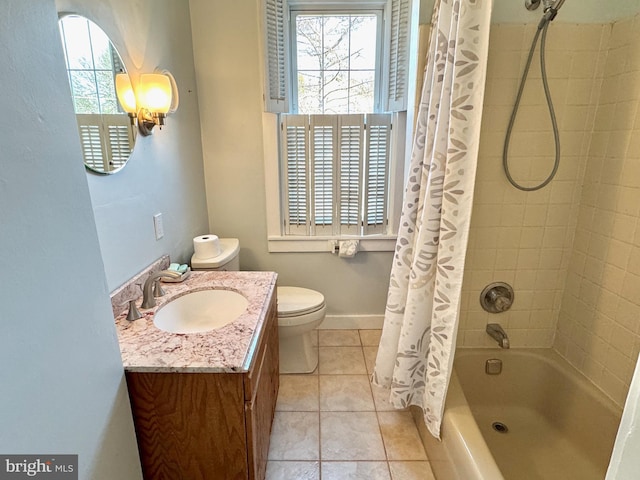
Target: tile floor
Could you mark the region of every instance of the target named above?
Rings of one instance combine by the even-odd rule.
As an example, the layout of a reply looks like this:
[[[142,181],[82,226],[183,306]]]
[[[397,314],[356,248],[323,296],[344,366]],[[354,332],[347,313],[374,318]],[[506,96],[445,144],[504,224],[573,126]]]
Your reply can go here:
[[[395,410],[389,403],[383,389],[370,384],[369,377],[373,367],[381,330],[318,330],[319,365],[314,373],[306,375],[280,375],[280,387],[272,433],[266,479],[272,480],[435,480],[416,428],[409,412]]]

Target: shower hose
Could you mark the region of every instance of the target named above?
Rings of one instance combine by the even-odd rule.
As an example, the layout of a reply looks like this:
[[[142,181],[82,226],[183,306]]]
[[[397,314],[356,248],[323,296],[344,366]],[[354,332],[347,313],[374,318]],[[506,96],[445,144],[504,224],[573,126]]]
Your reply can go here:
[[[550,183],[556,174],[559,166],[560,158],[560,143],[558,127],[550,92],[546,71],[545,52],[546,38],[549,21],[543,21],[538,27],[531,46],[525,68],[522,77],[507,130],[503,150],[503,165],[504,171],[509,182],[516,188],[523,191],[535,191],[541,189]],[[544,181],[536,186],[528,187],[520,185],[510,174],[508,163],[508,151],[512,132],[517,114],[536,46],[540,37],[540,54],[541,76],[552,125],[555,144],[555,159],[552,171]]]

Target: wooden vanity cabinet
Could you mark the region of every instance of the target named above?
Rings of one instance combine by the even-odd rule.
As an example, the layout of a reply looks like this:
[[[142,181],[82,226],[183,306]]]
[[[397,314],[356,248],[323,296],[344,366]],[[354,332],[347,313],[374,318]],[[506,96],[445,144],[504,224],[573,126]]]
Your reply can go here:
[[[229,480],[240,479],[263,480],[265,476],[270,435],[279,385],[277,310],[275,292],[259,337],[255,354],[248,372],[230,373],[156,373],[126,372],[126,376],[132,408],[144,478],[148,480]]]

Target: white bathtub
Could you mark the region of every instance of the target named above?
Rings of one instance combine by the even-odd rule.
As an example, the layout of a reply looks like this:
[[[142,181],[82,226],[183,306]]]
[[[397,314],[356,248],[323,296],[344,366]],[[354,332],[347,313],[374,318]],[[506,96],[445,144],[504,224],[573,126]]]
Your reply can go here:
[[[442,442],[437,442],[421,427],[421,433],[437,480],[602,480],[605,476],[621,414],[620,409],[556,353],[550,349],[459,349],[456,354],[452,379],[449,389],[442,426]],[[485,364],[488,359],[500,359],[503,363],[502,373],[498,375],[486,375]],[[507,426],[508,432],[500,433],[491,426],[496,421]],[[417,425],[422,426],[421,412],[417,409],[413,411]]]

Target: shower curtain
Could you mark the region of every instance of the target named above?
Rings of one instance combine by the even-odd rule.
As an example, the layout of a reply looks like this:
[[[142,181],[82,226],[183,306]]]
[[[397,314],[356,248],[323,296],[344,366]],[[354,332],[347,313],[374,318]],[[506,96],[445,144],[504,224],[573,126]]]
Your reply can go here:
[[[397,409],[417,405],[423,409],[425,422],[432,435],[439,439],[441,419],[454,356],[464,265],[473,198],[486,70],[492,0],[436,0],[434,11],[427,62],[400,225],[391,274],[383,329],[373,376],[374,384],[390,388],[390,400]]]

